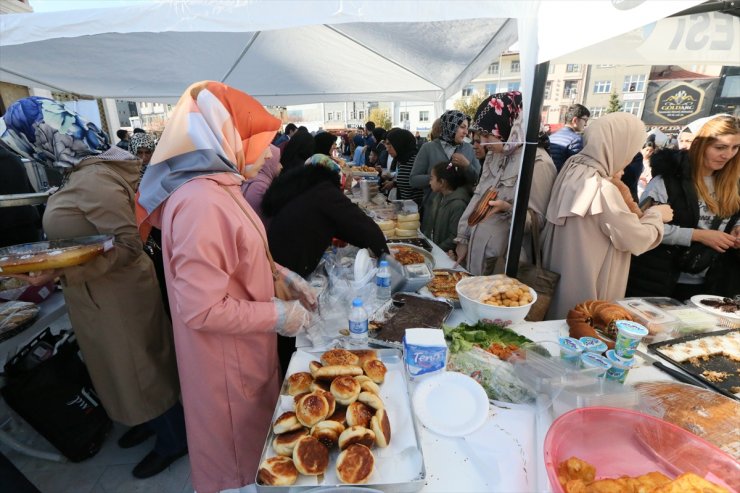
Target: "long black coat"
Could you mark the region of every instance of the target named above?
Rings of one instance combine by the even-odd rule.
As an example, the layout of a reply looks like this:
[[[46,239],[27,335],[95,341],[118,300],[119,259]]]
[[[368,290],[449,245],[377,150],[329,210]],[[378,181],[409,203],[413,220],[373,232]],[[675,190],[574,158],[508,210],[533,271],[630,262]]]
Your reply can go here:
[[[388,252],[384,235],[376,223],[346,197],[340,188],[338,174],[325,168],[314,166],[305,166],[283,173],[273,182],[263,198],[263,210],[271,220],[267,231],[270,250],[275,261],[304,277],[308,276],[317,266],[324,252],[331,244],[332,238],[338,238],[359,248],[369,248],[378,256]]]

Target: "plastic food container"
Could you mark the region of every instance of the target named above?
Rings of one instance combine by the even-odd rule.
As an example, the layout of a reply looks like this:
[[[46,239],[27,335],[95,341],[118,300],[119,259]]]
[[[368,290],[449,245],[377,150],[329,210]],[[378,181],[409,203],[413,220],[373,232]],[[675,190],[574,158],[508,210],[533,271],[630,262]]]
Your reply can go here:
[[[635,321],[646,327],[649,333],[645,338],[647,343],[657,342],[677,337],[680,323],[678,319],[666,311],[652,303],[640,298],[627,298],[615,301],[629,311]],[[665,300],[671,300],[669,297]]]
[[[618,356],[625,358],[632,358],[636,349],[640,342],[648,333],[648,329],[637,323],[623,320],[619,320],[615,322],[617,330],[617,337],[615,343],[615,351]]]
[[[611,362],[605,357],[599,354],[591,352],[584,352],[580,357],[582,366],[585,368],[594,368],[600,370],[596,376],[600,378],[605,376],[606,373],[612,366]]]
[[[487,278],[492,278],[497,276],[472,276],[461,280],[457,283],[456,288],[462,310],[469,321],[476,322],[483,319],[492,320],[504,320],[514,323],[523,321],[529,312],[532,306],[537,300],[537,294],[533,289],[528,288],[532,298],[531,302],[523,306],[512,307],[502,306],[496,306],[478,301],[464,294],[473,284],[478,283],[485,282]]]
[[[598,354],[602,354],[606,352],[608,348],[606,344],[602,341],[596,338],[592,337],[581,337],[579,340],[584,347],[584,351]]]
[[[606,373],[606,379],[617,381],[623,384],[629,371],[634,364],[635,359],[627,359],[619,357],[614,350],[608,350],[606,353],[606,357],[611,364],[611,368],[608,369]]]
[[[551,425],[544,442],[544,453],[545,465],[550,483],[555,493],[564,492],[557,478],[558,464],[574,456],[591,464],[596,468],[596,478],[616,478],[623,475],[636,476],[658,471],[673,479],[681,473],[692,472],[731,491],[738,491],[740,487],[740,463],[710,443],[679,427],[657,418],[636,411],[606,407],[592,407],[574,410],[560,417]]]
[[[564,361],[577,367],[580,367],[580,358],[585,349],[584,345],[577,339],[570,337],[563,337],[558,340],[560,347],[560,358]]]

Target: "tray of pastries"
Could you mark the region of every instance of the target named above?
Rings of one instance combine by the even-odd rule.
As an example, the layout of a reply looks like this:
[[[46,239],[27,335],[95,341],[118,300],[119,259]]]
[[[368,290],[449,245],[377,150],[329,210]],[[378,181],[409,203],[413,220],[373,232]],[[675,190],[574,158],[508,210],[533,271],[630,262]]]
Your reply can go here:
[[[0,248],[0,273],[7,274],[19,274],[36,271],[54,269],[75,266],[86,262],[112,248],[113,248],[113,235],[96,235],[92,236],[53,240],[16,245]]]
[[[337,348],[317,353],[299,350],[293,354],[273,417],[273,423],[264,446],[256,479],[257,490],[261,492],[285,492],[306,491],[319,486],[336,487],[346,484],[363,484],[386,491],[415,492],[423,487],[426,475],[417,424],[412,409],[400,351],[393,349],[375,349],[349,350]]]
[[[456,286],[459,281],[470,276],[470,274],[462,270],[446,269],[435,269],[433,272],[433,280],[425,287],[433,297],[444,299],[450,303],[456,308],[460,308],[460,301],[456,290]]]
[[[6,302],[0,302],[0,341],[6,340],[24,330],[34,322],[38,315],[40,308],[37,304],[29,302],[19,301],[8,301]]]

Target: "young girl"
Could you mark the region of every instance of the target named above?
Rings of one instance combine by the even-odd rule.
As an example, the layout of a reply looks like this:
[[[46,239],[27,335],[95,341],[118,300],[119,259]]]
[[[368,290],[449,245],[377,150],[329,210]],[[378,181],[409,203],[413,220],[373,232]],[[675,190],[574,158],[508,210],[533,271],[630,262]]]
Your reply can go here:
[[[423,217],[422,232],[442,249],[452,256],[455,248],[454,239],[456,235],[458,223],[469,202],[471,197],[468,187],[465,187],[466,179],[461,169],[454,166],[448,161],[442,161],[433,166],[429,181],[432,193],[436,192],[430,208]]]

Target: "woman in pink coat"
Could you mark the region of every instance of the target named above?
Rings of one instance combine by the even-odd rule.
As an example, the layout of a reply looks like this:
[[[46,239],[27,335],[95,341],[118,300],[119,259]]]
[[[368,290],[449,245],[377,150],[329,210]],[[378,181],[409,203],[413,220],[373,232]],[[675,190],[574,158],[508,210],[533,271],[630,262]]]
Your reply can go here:
[[[275,332],[291,337],[308,325],[309,315],[303,305],[314,306],[316,300],[307,284],[290,271],[276,267],[290,284],[298,301],[282,301],[275,298],[271,261],[267,254],[263,224],[239,192],[242,181],[255,175],[270,154],[268,146],[281,124],[252,97],[218,82],[194,83],[183,95],[167,125],[141,185],[139,203],[147,222],[162,229],[163,251],[185,415],[194,489],[201,493],[241,487],[254,481],[262,448],[279,392],[279,375]]]

